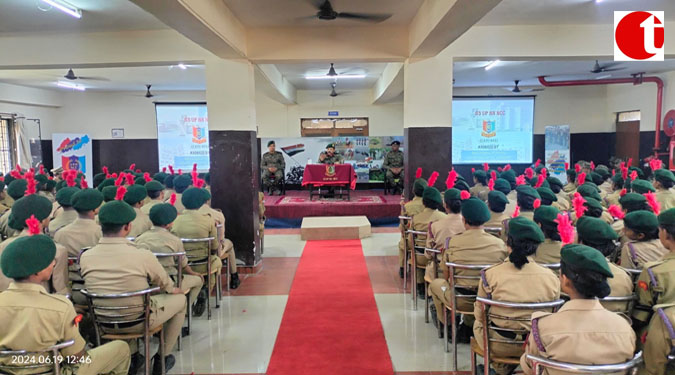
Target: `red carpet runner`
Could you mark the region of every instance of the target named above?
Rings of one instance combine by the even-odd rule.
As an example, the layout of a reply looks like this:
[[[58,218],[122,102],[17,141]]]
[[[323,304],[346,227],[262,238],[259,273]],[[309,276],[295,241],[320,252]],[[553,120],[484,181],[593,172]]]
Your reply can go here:
[[[344,375],[393,375],[393,370],[361,246],[360,240],[344,240],[340,241],[308,241],[298,266],[267,373],[269,375],[294,375],[299,374]]]

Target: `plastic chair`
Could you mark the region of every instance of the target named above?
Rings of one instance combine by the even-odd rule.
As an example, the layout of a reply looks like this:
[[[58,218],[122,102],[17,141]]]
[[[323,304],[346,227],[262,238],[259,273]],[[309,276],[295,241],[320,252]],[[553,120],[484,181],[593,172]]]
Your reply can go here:
[[[37,360],[35,361],[39,363],[30,363],[32,361],[28,360],[29,363],[24,364],[0,364],[0,373],[10,373],[23,372],[30,369],[37,369],[51,365],[51,369],[47,371],[32,373],[35,375],[52,374],[59,375],[61,374],[60,361],[53,359],[60,357],[60,350],[74,344],[75,340],[69,340],[51,346],[40,351],[14,350],[0,350],[0,357],[13,357],[18,356],[22,358],[29,356],[38,356],[46,354],[43,361]]]
[[[642,351],[638,351],[632,359],[626,362],[617,364],[593,365],[585,365],[561,362],[536,356],[529,354],[527,354],[526,358],[531,361],[533,370],[535,375],[541,375],[546,368],[558,370],[570,373],[583,374],[604,374],[627,373],[635,374],[637,371],[637,367],[643,362]]]
[[[412,236],[413,249],[410,249],[411,269],[411,276],[410,274],[411,282],[411,293],[413,300],[413,307],[416,312],[417,309],[417,299],[416,276],[416,271],[418,267],[416,259],[416,255],[417,251],[423,253],[425,248],[426,243],[425,243],[427,232],[412,230],[406,230],[406,245],[408,235]],[[422,245],[418,245],[419,242],[424,241],[420,239],[419,240],[418,236],[425,236],[424,242]],[[406,251],[406,259],[407,257],[408,251]],[[421,267],[421,269],[425,269],[425,267]]]
[[[519,358],[493,356],[490,351],[490,342],[497,342],[522,346],[526,343],[526,338],[529,333],[528,329],[515,329],[499,327],[495,326],[492,322],[492,318],[524,322],[530,322],[530,316],[522,318],[510,318],[500,315],[494,315],[490,313],[490,307],[497,307],[518,310],[522,310],[541,311],[550,310],[554,312],[566,302],[560,299],[554,301],[535,303],[518,303],[499,301],[481,297],[477,297],[475,302],[480,304],[482,313],[481,318],[483,327],[482,348],[478,345],[477,340],[472,338],[471,343],[471,361],[472,375],[476,375],[476,355],[483,357],[484,363],[484,371],[485,375],[489,375],[491,362],[508,364],[513,365],[519,365]],[[522,337],[522,340],[514,339],[502,339],[490,337],[490,332],[495,330],[506,331]]]
[[[189,267],[201,266],[206,265],[207,271],[206,273],[201,272],[200,276],[207,276],[207,291],[209,290],[211,283],[211,278],[214,277],[210,258],[211,255],[210,242],[214,240],[214,237],[206,237],[202,238],[183,238],[179,239],[185,244],[205,243],[208,250],[207,252],[206,259],[201,255],[189,255],[190,250],[186,250]],[[216,290],[216,294],[215,298],[216,302],[216,308],[220,308],[220,298],[222,294],[221,289],[221,282],[217,278],[215,284]],[[210,300],[210,294],[207,297],[207,319],[210,320],[212,315]],[[219,278],[219,273],[215,277]]]
[[[177,276],[176,284],[177,288],[181,289],[183,272],[182,271],[182,267],[180,266],[182,262],[182,258],[186,256],[186,252],[164,253],[156,253],[152,252],[158,259],[167,258],[176,258],[177,269],[176,278]],[[192,310],[192,306],[188,300],[187,307],[187,330],[188,336],[191,330]],[[178,343],[177,343],[179,352],[182,348],[182,334],[178,338]],[[188,290],[183,293],[187,296],[189,290]]]
[[[97,346],[101,346],[101,339],[112,340],[129,340],[142,338],[144,342],[145,364],[145,374],[150,375],[150,338],[159,332],[161,360],[161,366],[162,374],[165,374],[164,358],[165,354],[163,324],[150,328],[150,294],[159,292],[160,288],[156,286],[145,290],[115,294],[102,294],[90,292],[85,288],[80,291],[87,299],[94,322]],[[142,303],[116,306],[96,306],[93,300],[111,300],[142,296]],[[143,323],[143,331],[139,333],[116,333],[115,329],[132,327]]]

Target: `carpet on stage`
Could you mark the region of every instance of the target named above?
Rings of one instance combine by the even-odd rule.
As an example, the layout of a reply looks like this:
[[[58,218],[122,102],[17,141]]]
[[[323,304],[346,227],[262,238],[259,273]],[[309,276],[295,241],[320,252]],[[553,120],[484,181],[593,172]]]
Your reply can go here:
[[[351,191],[351,200],[329,199],[320,199],[316,197],[310,202],[308,190],[301,191],[289,191],[283,196],[265,196],[265,217],[275,219],[296,219],[308,216],[365,216],[370,219],[397,218],[400,213],[400,195],[384,195],[382,190],[361,190]]]
[[[308,241],[305,247],[297,269],[268,369],[267,375],[293,375],[297,374],[348,375],[393,375],[393,369],[362,249],[360,240],[342,240],[338,241]]]

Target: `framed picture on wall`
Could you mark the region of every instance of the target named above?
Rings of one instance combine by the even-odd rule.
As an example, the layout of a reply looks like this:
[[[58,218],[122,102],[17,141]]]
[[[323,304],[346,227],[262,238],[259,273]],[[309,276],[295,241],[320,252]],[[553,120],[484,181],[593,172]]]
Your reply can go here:
[[[122,128],[114,128],[112,129],[111,130],[111,134],[112,138],[124,138],[124,129]]]

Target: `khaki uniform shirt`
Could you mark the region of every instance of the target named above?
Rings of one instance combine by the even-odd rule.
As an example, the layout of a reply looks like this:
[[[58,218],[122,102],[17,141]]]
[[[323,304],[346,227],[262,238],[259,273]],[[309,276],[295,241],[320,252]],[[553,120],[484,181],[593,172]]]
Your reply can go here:
[[[93,247],[98,243],[102,236],[101,227],[92,219],[84,219],[78,217],[76,220],[59,230],[54,236],[54,240],[66,248],[69,256],[78,256],[81,250],[86,247]]]
[[[484,224],[485,227],[497,227],[501,228],[502,234],[504,231],[504,227],[503,223],[505,219],[506,220],[510,218],[510,217],[506,210],[503,212],[499,213],[492,211],[490,211],[491,215],[491,217],[489,221]]]
[[[173,189],[165,189],[164,192],[164,202],[167,203],[168,203],[170,198],[172,194],[173,194],[177,192]]]
[[[0,216],[0,234],[1,234],[3,238],[8,238],[13,237],[19,234],[21,230],[12,229],[14,228],[9,227],[8,223],[9,217],[11,210],[6,212]]]
[[[635,242],[630,240],[622,247],[620,265],[625,268],[636,269],[644,268],[645,263],[650,262],[658,261],[664,258],[669,252],[661,243],[659,239],[648,240],[650,241]]]
[[[150,230],[145,232],[137,238],[136,237],[135,244],[140,248],[147,249],[154,253],[175,253],[184,251],[184,247],[182,241],[168,230],[164,228],[153,226]],[[176,262],[176,258],[170,257],[157,258],[169,275],[177,275]],[[187,257],[183,256],[181,259],[181,268],[185,268],[188,264]]]
[[[204,243],[184,244],[187,253],[196,260],[207,258],[211,250],[220,250],[216,225],[216,221],[210,216],[197,210],[192,210],[186,209],[183,214],[176,218],[170,232],[180,238],[201,238],[214,237],[207,249]]]
[[[60,214],[54,219],[50,221],[49,226],[49,235],[53,238],[55,234],[58,230],[75,221],[79,217],[77,211],[73,209],[69,210],[63,210],[61,214]]]
[[[445,272],[448,268],[444,263],[449,262],[463,264],[495,264],[500,263],[507,257],[507,249],[505,243],[500,239],[487,233],[482,229],[469,229],[455,236],[450,240],[449,245],[444,254],[440,266]],[[457,285],[477,287],[479,280],[465,279],[457,279]],[[478,271],[469,271],[457,270],[456,274],[466,276],[476,276],[481,273]]]
[[[600,185],[598,187],[602,193],[606,196],[612,193],[613,193],[613,185],[611,181],[607,180]]]
[[[638,298],[637,306],[634,310],[633,317],[645,323],[649,320],[653,306],[668,303],[675,301],[675,253],[670,252],[660,261],[647,263],[639,277],[636,290]]]
[[[529,375],[533,374],[533,370],[525,355],[529,354],[558,361],[580,364],[610,364],[621,363],[631,359],[635,351],[636,336],[627,320],[617,314],[604,309],[597,299],[575,299],[568,302],[555,314],[538,312],[532,314],[532,331],[529,336],[525,351],[520,361],[522,367],[525,374]],[[544,374],[567,374],[569,373],[552,370],[546,370]]]
[[[486,186],[480,183],[476,183],[474,186],[470,187],[470,192],[473,196],[485,201],[487,200],[487,195],[489,192],[489,188]]]
[[[0,293],[0,322],[0,348],[14,350],[40,351],[58,343],[74,339],[74,344],[60,350],[60,355],[65,356],[73,356],[85,349],[85,341],[80,334],[78,326],[74,322],[77,315],[72,304],[67,297],[48,293],[41,285],[30,283],[23,283],[13,282],[6,291]],[[0,363],[13,365],[11,357],[0,357]],[[36,369],[26,370],[17,373],[30,373]]]
[[[431,224],[439,220],[446,218],[447,216],[445,213],[429,208],[424,207],[423,211],[414,216],[411,223],[411,229],[416,231],[420,231],[428,234]],[[427,235],[416,235],[417,245],[422,247],[426,246]],[[412,249],[413,247],[412,238],[411,234],[408,239],[409,248]]]
[[[667,358],[675,344],[675,337],[670,336],[667,324],[671,326],[675,325],[675,302],[668,304],[655,306],[655,309],[662,310],[653,315],[649,325],[648,332],[644,346],[643,356],[646,372],[651,375],[660,375],[671,374],[674,369],[672,362],[667,369]]]
[[[657,200],[660,204],[660,211],[663,212],[671,208],[675,207],[675,195],[672,191],[665,189],[659,189],[655,194]]]
[[[544,264],[551,264],[560,263],[561,255],[560,253],[562,245],[561,241],[555,241],[546,237],[545,241],[538,246],[535,254],[534,259],[537,263]]]
[[[558,200],[554,202],[553,201],[551,205],[561,211],[568,211],[571,209],[571,205],[569,201],[565,199],[560,198],[560,196],[555,196],[559,199]]]
[[[444,218],[438,220],[432,223],[430,227],[430,234],[427,238],[427,242],[426,246],[429,248],[440,249],[445,249],[446,243],[449,239],[465,230],[461,214],[454,214],[450,213]]]
[[[149,215],[151,208],[155,205],[163,202],[157,199],[152,199],[154,200],[150,200],[147,202],[140,208],[141,212],[145,214],[145,215]]]
[[[563,191],[565,190],[562,190],[556,194],[557,200],[558,198],[557,202],[561,207],[565,207],[568,208],[564,211],[569,211],[571,208],[571,201],[569,200],[569,196]]]
[[[621,206],[620,205],[619,201],[621,197],[620,192],[622,191],[618,190],[607,195],[605,199],[608,208],[611,205]]]
[[[572,183],[567,183],[563,188],[563,190],[564,192],[569,194],[574,192],[575,191],[577,187],[576,184]]]
[[[421,212],[424,208],[424,206],[422,202],[422,197],[419,197],[415,196],[412,200],[408,202],[403,206],[402,215],[405,216],[409,216],[411,217]]]
[[[9,207],[1,203],[0,204],[0,215],[5,213],[6,212],[10,209]]]
[[[534,211],[526,211],[522,209],[522,206],[519,215],[528,219],[534,221]]]
[[[152,222],[147,214],[143,213],[140,208],[134,206],[134,210],[136,213],[136,217],[131,223],[131,230],[129,234],[130,237],[138,237],[143,233],[149,230],[152,226]]]
[[[606,278],[611,290],[609,297],[623,297],[632,295],[634,286],[633,281],[629,274],[620,267],[608,261],[610,270],[614,276],[614,278]],[[625,311],[627,307],[627,303],[623,302],[602,302],[603,306],[610,311],[617,312]]]
[[[0,202],[1,203],[10,208],[11,208],[13,204],[15,201],[9,194],[5,193],[5,197]]]

